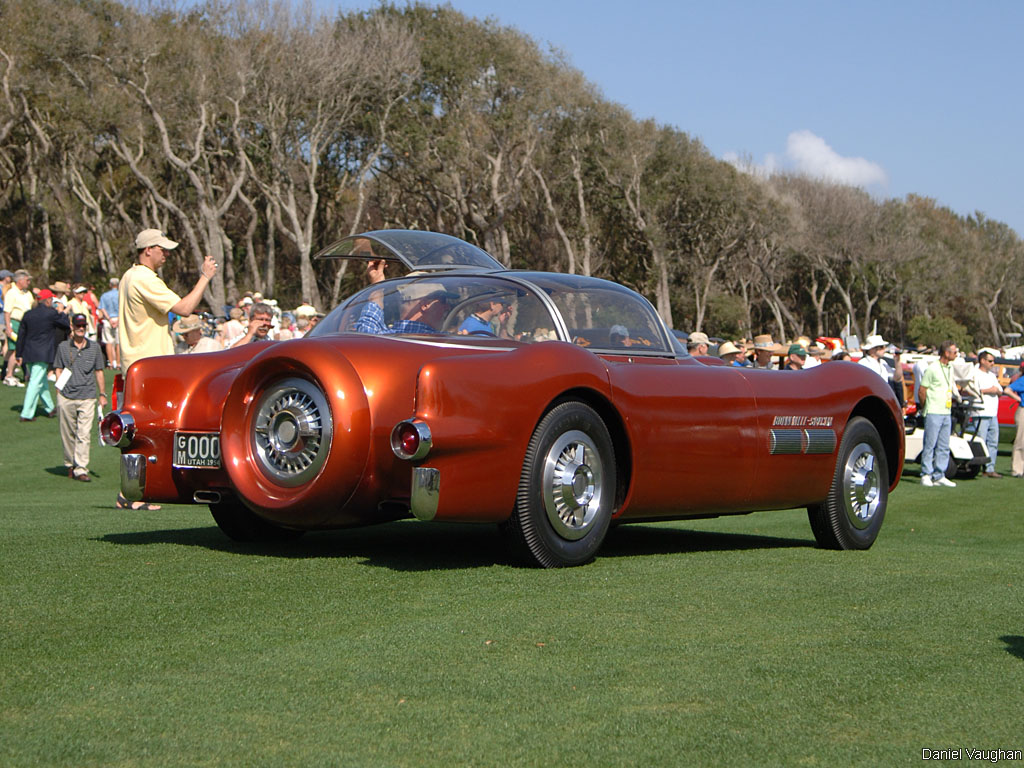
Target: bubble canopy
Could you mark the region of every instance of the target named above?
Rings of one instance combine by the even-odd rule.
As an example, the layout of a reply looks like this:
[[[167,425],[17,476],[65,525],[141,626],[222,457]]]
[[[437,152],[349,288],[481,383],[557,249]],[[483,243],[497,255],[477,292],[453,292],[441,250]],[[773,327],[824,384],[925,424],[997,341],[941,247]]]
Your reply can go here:
[[[382,259],[402,262],[410,271],[434,271],[467,268],[478,270],[504,270],[504,266],[483,250],[458,238],[445,234],[412,230],[379,230],[348,236],[333,243],[315,254],[314,259],[344,258],[370,261]]]
[[[421,273],[372,285],[353,295],[325,317],[309,335],[313,337],[344,333],[360,333],[399,336],[489,337],[519,343],[563,341],[600,351],[646,355],[675,356],[677,352],[652,306],[640,295],[615,283],[591,277],[550,273],[509,271],[480,273],[452,270],[445,272]]]

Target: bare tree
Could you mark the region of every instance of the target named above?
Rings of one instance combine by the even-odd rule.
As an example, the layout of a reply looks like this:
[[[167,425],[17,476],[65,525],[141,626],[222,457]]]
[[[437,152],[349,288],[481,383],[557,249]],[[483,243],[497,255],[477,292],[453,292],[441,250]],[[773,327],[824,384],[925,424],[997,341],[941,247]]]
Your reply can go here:
[[[415,74],[418,59],[413,38],[398,22],[382,14],[335,23],[307,14],[294,19],[286,7],[277,7],[274,14],[246,34],[258,74],[251,128],[244,148],[249,170],[269,204],[273,224],[298,253],[302,300],[322,307],[321,296],[310,258],[317,233],[323,167],[333,162],[331,183],[336,189],[354,189],[358,203],[351,227],[358,227],[364,211],[365,185],[387,139],[394,106],[407,95],[409,77]]]

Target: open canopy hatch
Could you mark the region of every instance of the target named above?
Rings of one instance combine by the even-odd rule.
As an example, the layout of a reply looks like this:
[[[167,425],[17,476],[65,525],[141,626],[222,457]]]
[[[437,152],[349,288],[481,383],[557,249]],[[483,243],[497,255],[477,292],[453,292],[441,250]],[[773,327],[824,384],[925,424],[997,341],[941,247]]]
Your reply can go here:
[[[379,230],[348,236],[331,244],[317,253],[313,259],[342,258],[364,260],[368,261],[381,259],[401,262],[408,270],[422,272],[471,268],[477,270],[504,270],[504,266],[480,248],[454,237],[439,233],[411,230]]]

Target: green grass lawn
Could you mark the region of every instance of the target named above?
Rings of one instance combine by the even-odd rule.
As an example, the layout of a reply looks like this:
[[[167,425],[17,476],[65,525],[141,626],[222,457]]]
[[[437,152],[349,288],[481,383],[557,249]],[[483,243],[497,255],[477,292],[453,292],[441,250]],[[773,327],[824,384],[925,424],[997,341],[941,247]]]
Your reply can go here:
[[[962,481],[956,489],[921,489],[913,465],[893,497],[879,540],[867,553],[816,550],[804,511],[765,513],[730,519],[619,527],[593,565],[547,572],[506,566],[494,528],[403,522],[367,529],[314,534],[271,548],[235,545],[221,535],[203,506],[175,506],[150,514],[114,510],[118,451],[94,446],[91,485],[64,476],[56,421],[17,422],[21,391],[0,386],[3,488],[0,521],[0,766],[125,766],[228,765],[348,766],[495,765],[918,765],[923,748],[1024,749],[1023,483],[1014,479]],[[998,468],[1009,471],[1005,444]]]

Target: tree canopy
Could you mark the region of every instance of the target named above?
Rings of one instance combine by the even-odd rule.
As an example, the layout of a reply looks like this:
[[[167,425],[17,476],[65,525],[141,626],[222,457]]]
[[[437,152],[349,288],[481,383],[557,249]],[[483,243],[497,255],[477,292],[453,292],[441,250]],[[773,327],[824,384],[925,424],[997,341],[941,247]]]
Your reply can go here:
[[[326,308],[363,278],[336,262],[312,262],[314,251],[343,234],[381,227],[428,228],[466,238],[509,266],[608,276],[646,294],[671,326],[731,336],[770,332],[779,338],[836,333],[848,323],[862,338],[875,327],[888,338],[908,340],[945,322],[983,343],[1000,345],[1006,332],[1022,332],[1024,248],[1017,232],[979,213],[962,217],[924,196],[879,200],[858,189],[793,175],[756,176],[724,163],[681,129],[636,119],[620,106],[606,101],[582,74],[517,30],[467,17],[447,6],[389,6],[327,18],[291,3],[236,0],[187,7],[140,7],[106,0],[3,0],[0,8],[0,266],[32,270],[39,282],[63,279],[97,283],[128,268],[134,234],[146,226],[164,229],[183,243],[166,270],[171,285],[188,286],[207,252],[225,266],[205,297],[217,311],[245,289]]]

